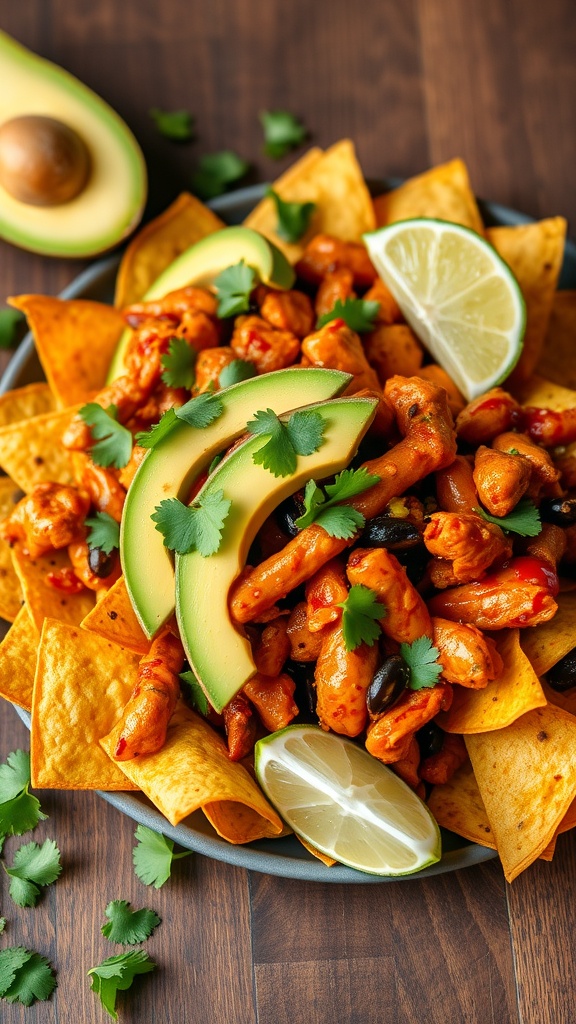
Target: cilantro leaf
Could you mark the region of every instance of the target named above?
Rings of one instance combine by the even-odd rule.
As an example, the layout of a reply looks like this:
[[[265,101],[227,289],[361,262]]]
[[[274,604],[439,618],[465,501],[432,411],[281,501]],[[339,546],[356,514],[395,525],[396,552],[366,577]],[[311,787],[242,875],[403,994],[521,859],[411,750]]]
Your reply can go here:
[[[205,392],[190,400],[177,410],[175,414],[177,419],[183,420],[189,425],[199,429],[205,428],[222,415],[224,408],[222,401],[219,396],[209,392]]]
[[[179,677],[186,686],[188,691],[188,696],[195,709],[204,717],[208,716],[209,708],[209,702],[200,684],[192,671],[186,671],[179,674]]]
[[[115,1010],[116,996],[118,991],[124,991],[130,988],[136,976],[154,971],[156,965],[144,950],[133,950],[113,957],[107,958],[98,965],[87,972],[91,979],[91,988],[99,997],[104,1007],[113,1019],[117,1020],[118,1016]]]
[[[24,315],[18,310],[14,309],[5,308],[0,310],[0,349],[6,349],[12,347],[17,339],[18,333],[18,328],[24,319]]]
[[[109,903],[104,912],[109,921],[101,927],[102,934],[112,942],[128,945],[135,945],[147,940],[156,926],[162,922],[159,916],[152,910],[146,908],[136,911],[131,911],[129,901],[116,900]]]
[[[219,318],[226,318],[249,310],[250,304],[250,296],[257,283],[257,271],[242,260],[238,264],[232,265],[218,274],[214,281],[218,303],[217,314]]]
[[[341,506],[327,507],[319,512],[315,520],[329,535],[339,539],[344,539],[348,540],[355,536],[365,525],[364,515],[347,504]]]
[[[103,467],[123,468],[129,462],[132,451],[132,436],[130,431],[116,420],[116,407],[112,404],[106,410],[96,403],[88,403],[79,410],[79,415],[90,428],[92,440],[98,442],[91,445],[90,453],[94,463]]]
[[[259,114],[263,129],[265,142],[264,152],[273,159],[280,159],[292,149],[297,147],[303,143],[307,135],[307,131],[303,124],[293,115],[286,111],[276,110],[278,111],[264,111]]]
[[[178,420],[175,408],[169,408],[161,417],[158,423],[154,424],[148,431],[137,433],[135,440],[138,445],[145,448],[153,448],[162,440],[171,433],[173,428],[177,424]]]
[[[342,623],[344,640],[347,651],[353,651],[364,642],[371,647],[380,636],[381,628],[379,621],[386,615],[386,607],[378,601],[377,596],[372,590],[361,584],[352,586],[345,601],[337,605],[343,609]]]
[[[285,201],[273,188],[268,187],[265,194],[274,202],[278,219],[276,229],[278,236],[288,242],[296,242],[306,233],[312,216],[317,206],[314,202],[306,202],[302,203]]]
[[[286,430],[291,443],[296,453],[302,456],[309,456],[318,450],[322,444],[326,423],[320,413],[314,410],[298,410],[291,415],[286,424]]]
[[[539,511],[532,500],[524,497],[509,514],[503,517],[495,517],[478,507],[472,510],[478,514],[487,521],[501,527],[504,531],[512,532],[524,537],[533,537],[538,535],[542,529]]]
[[[197,170],[192,179],[192,186],[195,193],[203,199],[211,199],[224,193],[228,187],[246,175],[250,167],[249,163],[230,150],[224,150],[210,154],[206,154],[200,158]]]
[[[0,836],[16,834],[20,835],[35,828],[39,820],[44,820],[48,817],[40,809],[40,804],[37,798],[29,793],[30,773],[30,755],[24,751],[18,750],[8,755],[7,762],[0,766]]]
[[[163,111],[158,108],[151,108],[149,113],[154,122],[159,133],[172,140],[181,142],[190,141],[194,136],[193,126],[194,122],[194,117],[186,110],[178,110],[171,112],[167,112]]]
[[[0,765],[0,802],[3,803],[16,797],[30,784],[30,754],[19,749],[8,754],[6,762]]]
[[[253,454],[253,461],[268,470],[276,477],[290,476],[296,469],[298,455],[307,456],[318,450],[323,442],[325,422],[320,414],[313,410],[301,410],[292,414],[287,422],[283,423],[271,409],[255,412],[255,419],[247,423],[247,431],[252,434],[268,435],[268,441]]]
[[[0,917],[0,933],[1,935],[4,931],[6,926],[7,921],[5,917]]]
[[[86,539],[89,547],[101,549],[107,555],[119,547],[120,533],[120,524],[106,512],[97,511],[94,517],[85,519],[85,525],[90,528]]]
[[[362,493],[379,482],[381,478],[375,474],[371,474],[364,466],[357,469],[345,469],[336,476],[333,484],[326,484],[325,490],[329,497],[331,503],[345,501],[350,499]]]
[[[156,529],[164,536],[164,546],[182,555],[196,550],[204,557],[208,557],[219,550],[224,523],[230,511],[231,500],[224,498],[224,490],[220,489],[212,494],[201,496],[189,506],[185,505],[177,498],[164,499],[156,508],[151,520],[157,524]]]
[[[314,481],[308,481],[305,489],[304,500],[305,512],[295,522],[296,527],[303,528],[315,522],[324,528],[329,535],[343,539],[350,539],[364,526],[365,520],[362,514],[350,506],[337,504],[345,501],[365,491],[379,481],[380,477],[370,474],[364,467],[354,470],[345,470],[337,475],[333,484],[326,485],[325,492],[330,497],[326,498]]]
[[[21,947],[13,947],[0,951],[0,996],[11,1003],[19,1002],[26,1006],[30,1006],[36,999],[46,1001],[56,986],[56,979],[48,960],[37,953]]]
[[[178,854],[173,853],[174,843],[163,835],[155,832],[143,825],[138,825],[135,832],[135,837],[138,842],[133,851],[133,862],[136,875],[145,885],[153,885],[157,890],[165,883],[171,874],[172,861],[191,855],[193,851],[185,851]]]
[[[163,381],[167,386],[176,388],[183,387],[190,390],[195,382],[195,374],[196,352],[184,337],[176,336],[170,338],[168,352],[162,355],[161,363],[164,368],[161,376]]]
[[[254,377],[257,375],[257,369],[254,363],[250,361],[241,359],[234,359],[226,366],[222,370],[219,376],[219,387],[224,388]]]
[[[9,893],[14,902],[20,907],[31,907],[36,905],[40,894],[40,887],[51,884],[61,874],[60,852],[54,841],[47,838],[41,846],[34,842],[19,847],[14,856],[13,866],[9,868],[5,866],[6,873],[11,877]]]
[[[318,329],[336,319],[342,319],[353,330],[359,333],[370,331],[374,329],[374,322],[379,309],[380,302],[349,297],[343,301],[338,298],[331,311],[319,317],[316,325]]]
[[[415,690],[435,686],[442,671],[442,666],[438,661],[440,653],[438,649],[432,645],[432,641],[427,636],[422,636],[410,644],[404,643],[400,644],[400,653],[410,671],[410,677],[409,688]]]

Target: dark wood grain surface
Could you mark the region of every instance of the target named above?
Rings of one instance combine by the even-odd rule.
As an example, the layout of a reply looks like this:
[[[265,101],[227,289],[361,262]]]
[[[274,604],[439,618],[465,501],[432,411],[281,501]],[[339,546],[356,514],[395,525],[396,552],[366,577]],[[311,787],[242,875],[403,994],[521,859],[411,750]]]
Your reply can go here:
[[[476,193],[536,215],[563,214],[576,224],[576,113],[576,9],[572,0],[352,0],[122,0],[0,0],[0,28],[80,77],[111,103],[130,124],[144,148],[152,182],[148,214],[157,211],[187,185],[199,154],[231,147],[254,164],[252,181],[275,177],[279,167],[262,156],[258,111],[281,107],[300,114],[321,146],[347,135],[354,137],[366,176],[409,175],[458,154],[467,160]],[[561,835],[553,864],[538,863],[508,887],[497,862],[428,880],[365,886],[299,883],[253,874],[196,856],[178,862],[171,880],[159,891],[142,886],[132,871],[133,823],[92,794],[54,792],[39,794],[49,817],[34,835],[58,840],[65,870],[34,911],[14,908],[3,876],[1,913],[9,920],[1,944],[25,944],[48,956],[58,971],[58,988],[51,1000],[28,1009],[0,1003],[2,1023],[100,1024],[107,1017],[89,988],[86,971],[112,951],[100,931],[106,902],[120,898],[156,909],[163,921],[146,947],[161,968],[118,999],[121,1020],[136,1024],[287,1024],[299,1019],[316,1024],[571,1024],[576,1018],[573,954],[576,835]],[[45,260],[0,243],[1,294],[37,291],[58,293],[82,268],[78,263]],[[157,135],[147,113],[151,106],[191,109],[196,115],[197,142],[178,147]],[[28,742],[26,730],[9,706],[0,708],[0,758]],[[17,841],[8,840],[5,853],[9,862]]]

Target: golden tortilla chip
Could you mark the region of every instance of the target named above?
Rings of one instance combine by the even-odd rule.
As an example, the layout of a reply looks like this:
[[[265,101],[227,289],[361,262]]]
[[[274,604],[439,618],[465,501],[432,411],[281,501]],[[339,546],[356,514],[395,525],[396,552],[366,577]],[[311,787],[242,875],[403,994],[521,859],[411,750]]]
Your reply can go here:
[[[313,856],[329,867],[333,866],[338,863],[336,860],[318,849],[300,836],[296,836],[296,837],[305,849]]]
[[[545,675],[552,667],[576,646],[576,592],[572,591],[559,594],[557,598],[558,610],[552,619],[533,628],[521,630],[521,645],[535,672],[539,676]]]
[[[172,824],[176,825],[199,808],[203,808],[219,835],[233,843],[241,843],[265,837],[273,837],[282,833],[283,823],[241,763],[229,761],[226,743],[205,721],[181,703],[169,724],[166,743],[160,752],[118,763],[123,771],[149,798]],[[117,725],[100,743],[110,756],[116,747],[121,726]]]
[[[43,414],[17,423],[0,427],[0,468],[26,493],[30,493],[38,483],[51,481],[66,484],[74,484],[70,455],[61,443],[62,436],[78,406],[61,411]]]
[[[536,372],[556,383],[565,385],[576,390],[576,291],[562,290],[555,293],[548,329]]]
[[[30,712],[32,705],[32,697],[37,658],[38,634],[30,618],[27,607],[23,604],[0,647],[0,696]]]
[[[20,610],[23,601],[21,585],[13,565],[11,549],[7,542],[0,537],[0,618],[13,622]],[[15,505],[21,496],[17,487],[9,477],[0,477],[0,521],[4,520],[13,510]]]
[[[54,411],[56,407],[55,398],[48,384],[41,382],[27,385],[17,389],[11,390],[0,396],[0,426],[10,425],[19,421]]]
[[[487,230],[487,238],[511,269],[518,282],[526,303],[527,318],[523,349],[517,365],[508,380],[514,386],[528,379],[533,372],[540,357],[547,331],[555,293],[563,258],[567,222],[561,217],[554,217],[531,224],[491,228]]]
[[[135,653],[143,655],[149,652],[151,642],[144,633],[138,621],[129,598],[124,579],[120,577],[89,612],[81,624],[83,628],[123,646]]]
[[[324,152],[316,148],[309,151],[273,184],[273,188],[286,202],[314,202],[316,207],[307,232],[297,243],[289,243],[280,238],[276,232],[277,218],[275,203],[269,198],[264,198],[246,218],[245,225],[263,234],[282,250],[292,265],[300,259],[309,240],[317,233],[326,233],[347,241],[361,241],[363,233],[374,229],[375,223],[372,201],[355,154],[353,143],[345,138]]]
[[[170,263],[188,248],[208,235],[225,227],[225,223],[197,198],[188,193],[182,193],[163,213],[140,230],[128,246],[122,258],[116,282],[115,306],[121,309],[141,300],[151,285]]]
[[[32,559],[26,555],[23,543],[19,541],[12,548],[13,565],[20,581],[24,598],[32,620],[38,632],[41,632],[45,618],[57,619],[61,622],[76,626],[80,624],[94,604],[94,592],[83,588],[80,593],[69,593],[51,583],[50,578],[54,573],[57,578],[62,570],[71,570],[71,565],[66,549],[56,550]]]
[[[441,728],[448,732],[462,734],[481,733],[504,728],[529,711],[546,705],[546,698],[536,672],[520,646],[518,630],[508,630],[497,637],[497,649],[504,662],[501,674],[482,689],[454,688],[453,702],[449,710],[438,715],[437,720]]]
[[[466,744],[506,878],[510,882],[546,849],[576,796],[576,718],[557,707],[549,704],[530,711],[505,728],[466,737]]]
[[[125,775],[104,753],[98,741],[117,723],[137,681],[138,658],[120,647],[81,630],[48,618],[44,624],[40,641],[32,710],[31,747],[31,771],[32,785],[39,788],[124,790],[134,788]]]
[[[110,361],[125,324],[119,312],[112,307],[104,304],[82,299],[65,300],[41,295],[21,295],[10,299],[10,304],[25,313],[34,337],[35,344],[43,369],[60,408],[88,401],[104,385]]]
[[[572,408],[576,405],[576,391],[567,388],[550,381],[537,375],[533,375],[530,380],[515,388],[515,394],[518,400],[522,405],[561,411]]]
[[[484,227],[475,197],[471,187],[466,164],[460,159],[455,159],[447,163],[435,167],[419,175],[408,180],[398,188],[378,197],[374,202],[377,225],[382,226],[402,220],[423,217],[434,218],[460,224],[470,228],[480,234],[484,234]]]

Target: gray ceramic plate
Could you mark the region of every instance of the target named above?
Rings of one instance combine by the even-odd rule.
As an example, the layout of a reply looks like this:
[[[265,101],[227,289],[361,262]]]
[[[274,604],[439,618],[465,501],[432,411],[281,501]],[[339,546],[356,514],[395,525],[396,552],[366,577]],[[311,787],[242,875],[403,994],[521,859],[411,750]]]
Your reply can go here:
[[[200,810],[178,826],[172,826],[143,796],[121,793],[101,793],[102,798],[136,821],[164,834],[184,847],[221,861],[260,872],[307,881],[347,883],[373,883],[404,880],[379,878],[337,865],[329,869],[308,854],[294,837],[256,842],[243,846],[233,846],[218,837]],[[111,302],[119,257],[114,255],[96,263],[81,274],[62,293],[63,298],[79,297]],[[494,858],[496,852],[468,842],[443,830],[443,856],[439,863],[411,877],[420,878],[457,870]],[[43,378],[31,336],[27,334],[0,383],[0,393]],[[263,194],[264,186],[254,186],[214,200],[210,205],[229,223],[240,223]],[[482,203],[482,212],[486,224],[512,224],[529,223],[531,218],[495,204]],[[567,243],[561,282],[562,288],[576,288],[576,244]],[[29,728],[30,720],[26,712],[14,708]],[[397,181],[387,181],[382,187],[394,187]]]

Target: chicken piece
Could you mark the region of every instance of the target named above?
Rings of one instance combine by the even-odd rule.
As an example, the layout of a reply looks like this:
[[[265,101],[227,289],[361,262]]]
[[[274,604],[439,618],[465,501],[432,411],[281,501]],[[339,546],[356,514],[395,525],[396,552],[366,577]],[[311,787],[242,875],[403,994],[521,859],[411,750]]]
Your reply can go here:
[[[250,315],[236,317],[232,338],[230,343],[236,357],[253,362],[259,374],[278,370],[292,365],[298,358],[300,351],[300,342],[292,332],[274,328],[265,320],[256,316]]]
[[[290,643],[291,651],[290,655],[293,660],[300,662],[309,662],[316,661],[321,650],[324,635],[320,632],[311,632],[308,623],[306,602],[300,602],[295,606],[288,620],[287,633]]]
[[[149,425],[157,423],[167,410],[174,408],[179,408],[189,399],[189,391],[185,388],[178,388],[170,386],[161,381],[157,385],[144,406],[138,410],[136,421],[132,420],[128,425],[130,429],[134,430],[135,425],[138,431],[144,424],[147,430]]]
[[[387,379],[397,374],[408,377],[419,374],[423,358],[423,349],[409,326],[404,324],[382,324],[366,335],[365,346],[366,357],[370,365],[376,370],[380,382],[383,386]]]
[[[425,795],[425,790],[419,775],[420,753],[420,748],[415,736],[412,735],[407,751],[406,757],[391,764],[391,769],[401,778],[423,799]]]
[[[551,447],[559,445],[566,445],[576,440],[576,405],[560,411],[528,407],[523,409],[522,420],[524,429],[535,442],[545,447]]]
[[[116,761],[126,761],[140,755],[154,753],[160,750],[164,744],[168,725],[180,694],[180,684],[178,676],[185,660],[181,641],[169,631],[165,631],[152,641],[149,653],[140,660],[138,671],[138,681],[122,715],[122,726],[114,756]]]
[[[144,405],[158,380],[151,381],[149,386],[142,386],[128,374],[118,378],[110,385],[98,393],[92,401],[106,410],[112,405],[116,408],[115,418],[123,424],[133,417],[139,408]],[[78,451],[85,451],[92,445],[92,439],[90,427],[77,413],[72,418],[62,437],[62,444],[68,449]]]
[[[249,755],[253,749],[258,727],[258,723],[250,703],[244,693],[238,693],[223,710],[222,714],[227,740],[229,760],[238,761]]]
[[[337,301],[344,303],[349,297],[355,297],[353,286],[353,272],[348,268],[342,267],[326,274],[320,284],[315,301],[315,312],[318,317],[331,313],[335,306]],[[313,329],[313,324],[306,333],[310,333]]]
[[[365,727],[368,716],[366,701],[366,692],[373,678],[379,657],[377,644],[370,646],[363,644],[352,651],[348,651],[344,641],[342,625],[338,622],[326,632],[315,669],[315,678],[317,698],[316,710],[321,728],[351,737],[359,735]]]
[[[146,320],[166,320],[173,324],[178,323],[187,312],[201,312],[209,316],[216,317],[217,313],[217,298],[209,289],[193,286],[187,286],[180,289],[175,290],[158,300],[136,303],[124,309],[122,314],[127,324],[133,328],[137,328]]]
[[[175,334],[186,339],[191,348],[198,352],[218,346],[222,337],[223,330],[221,322],[216,320],[202,312],[185,312]]]
[[[375,372],[369,365],[358,334],[345,324],[342,319],[334,319],[314,333],[307,336],[302,343],[302,351],[312,365],[340,370],[352,374],[354,379],[346,390],[346,394],[354,394],[365,388],[381,391],[380,383]]]
[[[463,737],[457,734],[445,733],[442,746],[439,752],[430,756],[423,761],[420,767],[420,774],[422,779],[430,784],[436,785],[446,784],[460,767],[468,760],[468,752]]]
[[[366,748],[370,754],[385,763],[393,763],[400,760],[405,760],[409,755],[413,734],[443,710],[448,710],[452,700],[452,688],[449,683],[439,682],[435,686],[415,690],[407,690],[393,706],[368,725],[366,743]]]
[[[353,242],[346,242],[324,234],[319,234],[312,238],[295,268],[298,276],[310,283],[318,285],[327,274],[344,267],[352,271],[355,288],[368,288],[378,279],[364,244]]]
[[[385,396],[394,408],[399,429],[404,439],[380,457],[364,463],[364,467],[381,480],[349,503],[368,519],[381,513],[391,499],[402,494],[421,478],[453,462],[456,452],[452,419],[447,407],[446,392],[418,378],[393,377],[386,383]],[[327,561],[341,553],[352,542],[329,536],[321,526],[313,524],[299,532],[278,555],[273,556],[240,577],[231,587],[230,608],[233,619],[238,622],[252,621],[263,611],[313,575]]]
[[[442,666],[442,678],[451,683],[474,689],[483,688],[502,671],[503,663],[494,643],[490,638],[485,637],[479,629],[473,625],[454,622],[438,617],[432,617],[433,643],[439,652],[438,659]]]
[[[374,592],[385,608],[385,616],[379,621],[385,635],[398,642],[410,643],[422,636],[432,637],[432,624],[425,602],[407,577],[405,569],[392,554],[384,548],[366,549],[358,548],[353,551],[348,561],[347,574],[351,585],[364,585]]]
[[[126,493],[112,469],[98,466],[84,453],[73,452],[74,475],[79,484],[88,494],[93,505],[100,511],[106,512],[118,522],[121,522]]]
[[[445,370],[434,362],[418,369],[418,375],[424,379],[444,388],[448,395],[448,405],[455,420],[465,407],[466,401],[464,397],[457,387],[455,383]]]
[[[222,369],[238,358],[233,349],[227,345],[203,350],[198,355],[195,366],[195,390],[199,393],[203,393],[214,387],[219,389],[219,379]]]
[[[90,564],[90,549],[86,541],[78,541],[68,546],[68,554],[75,575],[87,589],[97,592],[107,591],[120,577],[122,573],[120,560],[116,551],[108,556],[101,551],[101,557],[97,558],[98,572],[93,571]]]
[[[430,582],[436,589],[441,590],[458,585],[458,581],[454,573],[452,563],[447,560],[439,558],[433,558],[428,562],[427,573]]]
[[[272,677],[267,675],[257,674],[243,687],[243,693],[256,709],[263,725],[270,733],[286,727],[299,713],[298,707],[294,700],[295,682],[289,675],[283,673]]]
[[[558,608],[553,596],[558,586],[557,578],[548,565],[533,558],[517,558],[512,561],[508,567],[486,577],[480,582],[468,584],[444,591],[431,599],[428,606],[432,615],[474,625],[483,630],[490,630],[534,626],[551,619]]]
[[[456,426],[458,437],[472,445],[486,444],[495,437],[512,426],[516,417],[520,414],[520,407],[514,398],[501,388],[496,387],[470,402],[457,417]]]
[[[260,316],[278,330],[288,331],[300,339],[304,337],[313,330],[315,321],[314,310],[310,298],[302,292],[295,290],[282,291],[261,286],[257,289],[256,298],[260,308]]]
[[[481,446],[476,451],[473,477],[481,502],[493,516],[504,517],[512,511],[529,488],[531,476],[531,466],[527,460],[516,455]]]
[[[391,324],[401,322],[403,318],[401,311],[397,303],[392,294],[381,279],[377,278],[373,284],[364,296],[364,301],[374,301],[378,302],[379,306],[375,319],[375,324]]]
[[[344,564],[341,559],[336,558],[329,561],[314,574],[306,585],[307,613],[308,629],[312,632],[317,632],[325,626],[341,620],[342,610],[338,605],[346,600],[348,593],[348,588]]]
[[[497,525],[484,521],[480,516],[470,513],[437,512],[432,514],[424,532],[424,543],[428,551],[434,556],[451,562],[455,580],[463,583],[479,579],[497,558],[510,555],[512,549],[511,542]]]
[[[125,363],[129,381],[134,385],[137,384],[142,390],[149,394],[160,381],[162,370],[162,357],[168,352],[171,341],[177,333],[177,329],[171,324],[153,321],[144,323],[138,330],[134,331],[127,348],[125,356]]]
[[[539,534],[528,542],[526,550],[527,555],[545,562],[555,571],[557,566],[564,556],[567,549],[567,540],[566,531],[558,525],[548,523],[544,523]]]
[[[512,432],[505,432],[498,435],[493,439],[492,446],[494,450],[521,457],[529,463],[531,470],[531,478],[528,493],[533,497],[537,497],[543,488],[547,489],[554,486],[560,478],[560,471],[554,464],[549,453],[524,434]]]
[[[265,627],[257,643],[253,648],[254,661],[259,674],[268,677],[279,676],[286,660],[290,655],[291,646],[287,631],[288,619],[284,616],[276,619]]]
[[[469,513],[472,508],[478,507],[479,501],[473,478],[473,466],[467,457],[458,455],[451,464],[438,471],[435,476],[437,500],[441,510],[448,512]]]
[[[133,480],[137,470],[141,464],[148,450],[140,445],[135,444],[132,451],[131,457],[127,465],[118,471],[118,481],[123,488],[127,491]]]
[[[377,402],[374,418],[369,429],[369,436],[372,438],[378,437],[388,441],[393,433],[395,425],[394,411],[390,403],[385,397],[380,389],[363,388],[357,391],[353,382],[345,391],[346,395],[354,393],[355,397],[367,397]],[[388,448],[387,444],[382,448]]]
[[[84,536],[84,521],[90,506],[89,499],[73,487],[51,482],[45,482],[36,485],[30,494],[17,503],[12,513],[0,523],[0,537],[11,545],[22,539],[31,558],[35,558],[50,551],[66,547],[74,541]]]

